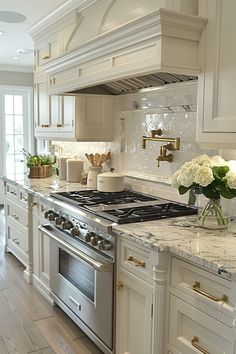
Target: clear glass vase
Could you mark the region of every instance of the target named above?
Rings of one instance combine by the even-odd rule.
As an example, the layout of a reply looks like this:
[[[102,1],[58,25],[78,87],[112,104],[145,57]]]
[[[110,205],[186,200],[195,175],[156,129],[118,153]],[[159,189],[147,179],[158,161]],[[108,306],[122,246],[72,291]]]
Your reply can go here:
[[[227,204],[226,203],[222,203],[222,199],[208,199],[206,203],[203,207],[198,207],[198,216],[197,221],[199,226],[206,228],[213,229],[221,229],[226,228],[229,226],[230,222],[230,210],[226,208]]]

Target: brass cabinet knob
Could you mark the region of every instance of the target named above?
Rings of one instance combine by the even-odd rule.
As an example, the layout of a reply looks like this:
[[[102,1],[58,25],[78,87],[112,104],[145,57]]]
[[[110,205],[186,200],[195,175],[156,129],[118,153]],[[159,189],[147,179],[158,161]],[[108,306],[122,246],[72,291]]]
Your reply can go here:
[[[49,59],[51,57],[48,55],[43,55],[41,58],[42,60]]]
[[[120,280],[117,284],[117,290],[119,290],[125,286],[123,284]]]

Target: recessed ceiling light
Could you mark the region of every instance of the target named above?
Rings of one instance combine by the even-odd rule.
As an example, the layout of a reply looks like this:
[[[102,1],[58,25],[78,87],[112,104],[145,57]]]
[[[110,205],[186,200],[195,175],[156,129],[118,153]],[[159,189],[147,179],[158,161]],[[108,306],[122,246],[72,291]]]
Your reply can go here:
[[[18,57],[17,56],[13,56],[14,61],[15,60],[18,60]]]
[[[3,35],[5,32],[1,30],[0,31],[0,35]]]
[[[27,18],[23,15],[19,13],[10,11],[0,11],[0,20],[1,22],[10,23],[17,23],[24,22],[26,19]]]
[[[25,49],[21,49],[17,50],[17,53],[22,54],[29,54],[33,52],[33,49],[27,48],[23,48]]]

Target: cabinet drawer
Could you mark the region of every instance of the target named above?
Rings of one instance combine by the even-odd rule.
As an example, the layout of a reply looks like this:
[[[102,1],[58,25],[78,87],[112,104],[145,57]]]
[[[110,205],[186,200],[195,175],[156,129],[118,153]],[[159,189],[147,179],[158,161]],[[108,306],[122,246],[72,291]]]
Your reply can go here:
[[[28,227],[28,215],[26,210],[20,207],[16,204],[11,201],[7,200],[6,201],[6,215],[8,219],[12,221],[10,222],[15,222],[17,228],[17,224],[20,224],[24,226],[24,227]]]
[[[221,277],[177,259],[172,256],[171,275],[171,286],[189,295],[213,308],[223,312],[230,316],[233,312],[235,304],[235,300],[232,296],[231,281],[224,279]]]
[[[125,269],[126,270],[135,275],[146,282],[152,284],[152,270],[150,252],[134,245],[134,243],[130,243],[125,240],[121,240],[120,247],[121,247],[120,254],[120,258],[121,256],[120,262],[121,268]]]
[[[231,328],[218,321],[172,295],[170,298],[170,318],[169,345],[174,348],[182,354],[200,353],[213,354],[233,354],[232,332]]]
[[[18,200],[22,207],[27,208],[28,208],[28,192],[25,190],[21,188],[19,188],[18,195]]]
[[[22,252],[25,256],[28,256],[29,251],[28,242],[28,236],[26,232],[21,228],[15,228],[11,223],[7,223],[7,228],[6,226],[7,234],[7,247],[11,250],[12,250],[16,257],[20,259],[22,262],[22,258],[21,256]],[[18,254],[19,252],[20,256],[19,258]]]
[[[8,183],[6,183],[6,196],[10,198],[10,199],[17,200],[18,198],[18,189],[17,185],[12,184]]]

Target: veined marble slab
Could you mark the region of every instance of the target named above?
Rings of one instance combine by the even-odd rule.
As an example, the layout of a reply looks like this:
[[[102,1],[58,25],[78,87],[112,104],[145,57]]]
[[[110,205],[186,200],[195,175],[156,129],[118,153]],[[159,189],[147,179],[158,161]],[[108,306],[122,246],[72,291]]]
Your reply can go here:
[[[154,249],[160,252],[166,251],[190,261],[204,268],[223,275],[228,278],[236,278],[236,225],[234,222],[228,229],[214,230],[201,228],[196,225],[196,216],[190,216],[186,217],[170,218],[160,220],[150,221],[139,223],[134,223],[114,226],[113,230],[115,234],[123,236],[140,244]]]

